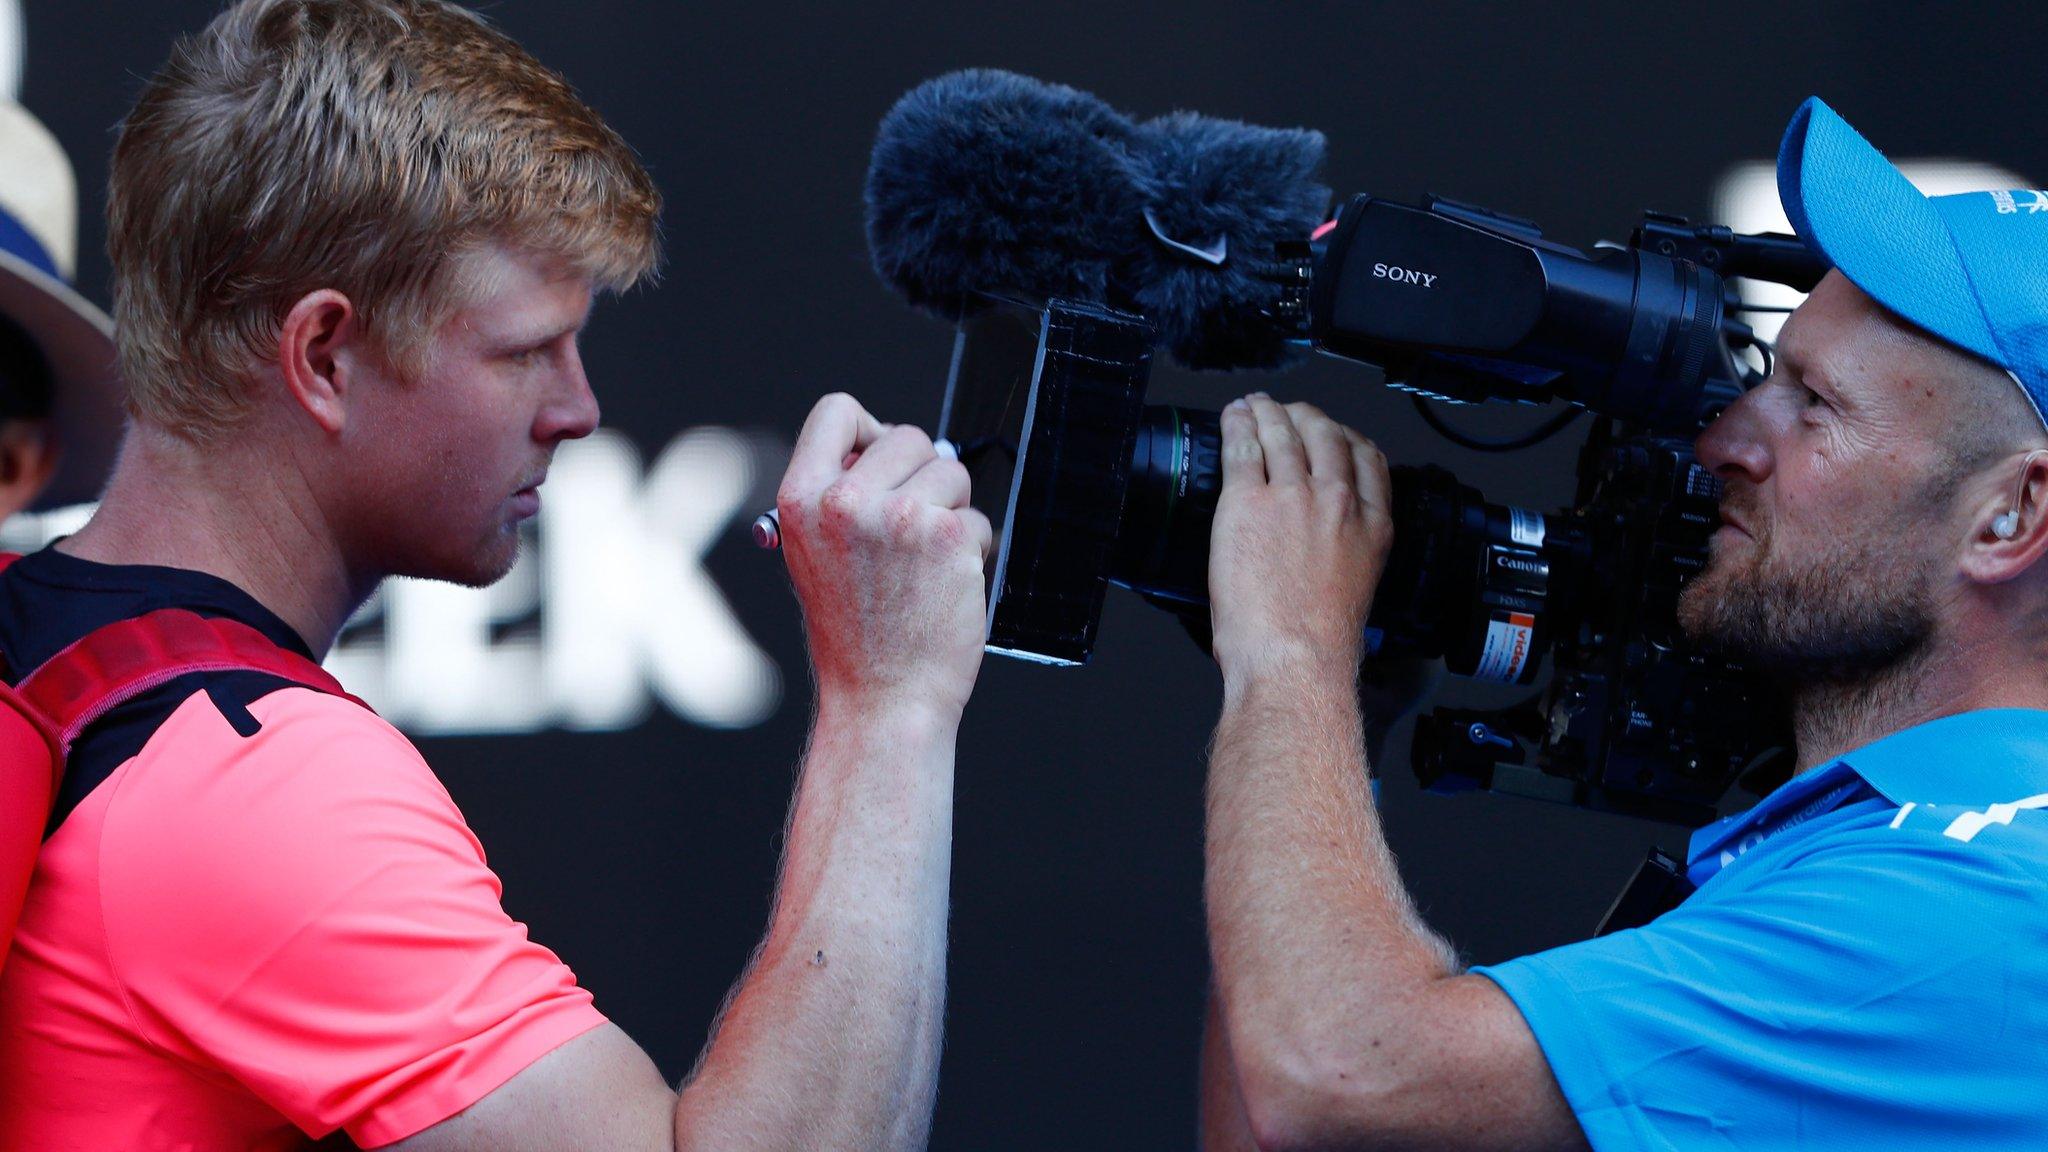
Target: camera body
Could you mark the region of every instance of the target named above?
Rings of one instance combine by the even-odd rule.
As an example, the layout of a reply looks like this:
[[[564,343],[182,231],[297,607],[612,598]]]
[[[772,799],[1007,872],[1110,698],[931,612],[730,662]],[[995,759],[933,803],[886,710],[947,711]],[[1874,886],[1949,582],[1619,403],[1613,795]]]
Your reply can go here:
[[[1719,802],[1734,783],[1761,795],[1789,775],[1791,732],[1783,694],[1739,663],[1697,649],[1677,627],[1677,602],[1684,585],[1706,565],[1708,538],[1717,525],[1718,483],[1695,462],[1689,440],[1651,435],[1619,436],[1603,421],[1581,450],[1574,506],[1547,519],[1562,526],[1569,545],[1560,558],[1555,625],[1546,638],[1553,673],[1539,695],[1506,709],[1486,710],[1438,708],[1419,717],[1410,758],[1423,785],[1441,793],[1480,788],[1691,826],[1715,819]]]
[[[1367,650],[1380,658],[1440,656],[1455,675],[1533,687],[1546,653],[1554,674],[1524,702],[1497,710],[1436,709],[1419,719],[1412,761],[1422,782],[1441,791],[1482,788],[1694,825],[1713,819],[1719,799],[1740,778],[1762,788],[1789,757],[1790,728],[1779,694],[1742,666],[1688,645],[1675,623],[1679,590],[1705,564],[1720,484],[1693,461],[1690,438],[1754,377],[1734,357],[1748,330],[1729,319],[1725,271],[1810,286],[1825,270],[1791,237],[1747,237],[1650,215],[1627,244],[1586,253],[1547,241],[1530,223],[1437,198],[1415,207],[1359,196],[1317,238],[1284,244],[1261,271],[1274,286],[1257,319],[1322,352],[1381,366],[1390,384],[1435,400],[1573,404],[1601,415],[1581,454],[1573,506],[1547,513],[1494,504],[1441,468],[1394,467],[1395,544],[1368,623]],[[1221,480],[1217,414],[1143,404],[1157,333],[1144,317],[1089,302],[992,297],[960,327],[939,427],[974,473],[975,500],[1000,531],[989,565],[989,650],[1054,664],[1086,663],[1109,584],[1133,589],[1205,632],[1208,536]]]

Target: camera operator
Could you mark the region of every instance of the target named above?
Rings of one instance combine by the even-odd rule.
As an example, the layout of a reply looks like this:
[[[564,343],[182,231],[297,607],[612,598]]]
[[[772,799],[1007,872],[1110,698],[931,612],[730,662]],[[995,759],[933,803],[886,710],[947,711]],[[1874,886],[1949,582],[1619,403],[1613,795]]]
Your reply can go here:
[[[955,728],[980,663],[986,521],[967,507],[968,476],[915,429],[889,427],[838,394],[811,411],[779,493],[786,549],[816,676],[817,702],[767,933],[680,1095],[549,951],[506,914],[478,842],[415,748],[395,729],[331,688],[241,669],[183,674],[108,712],[79,733],[0,984],[0,1148],[289,1148],[325,1141],[414,1149],[918,1148],[930,1124],[942,1019]],[[477,15],[442,0],[242,0],[173,51],[122,125],[111,172],[110,246],[132,430],[96,517],[78,533],[0,575],[0,644],[12,677],[109,625],[168,609],[232,625],[308,669],[384,577],[403,574],[484,586],[507,574],[556,448],[595,429],[599,410],[577,348],[595,294],[640,282],[656,264],[659,194],[627,145],[555,75]]]
[[[1980,193],[1927,200],[1827,106],[1811,101],[1793,122],[1780,157],[1780,189],[1799,234],[1836,267],[1786,325],[1773,373],[1698,436],[1697,458],[1727,484],[1709,566],[1684,589],[1679,618],[1688,635],[1773,673],[1795,703],[1797,775],[1749,812],[1698,831],[1688,861],[1694,895],[1650,924],[1469,973],[1419,919],[1397,876],[1367,784],[1357,682],[1362,625],[1392,544],[1386,463],[1371,443],[1310,407],[1253,395],[1224,413],[1224,478],[1210,557],[1215,651],[1226,689],[1209,772],[1206,894],[1215,983],[1205,1044],[1202,1121],[1207,1148],[1539,1148],[2034,1147],[2048,1139],[2040,1092],[2048,1074],[2048,628],[2048,279],[2048,192]]]

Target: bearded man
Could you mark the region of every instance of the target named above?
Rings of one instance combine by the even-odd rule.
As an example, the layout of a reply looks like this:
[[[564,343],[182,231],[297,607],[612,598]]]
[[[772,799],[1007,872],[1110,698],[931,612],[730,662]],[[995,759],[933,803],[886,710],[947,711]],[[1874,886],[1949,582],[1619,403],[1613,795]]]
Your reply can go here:
[[[1648,925],[1469,972],[1417,918],[1386,849],[1367,784],[1355,686],[1362,625],[1391,542],[1386,463],[1372,444],[1311,408],[1252,396],[1224,414],[1224,477],[1210,565],[1216,652],[1226,688],[1210,769],[1206,890],[1215,987],[1205,1048],[1202,1121],[1207,1148],[1694,1149],[2041,1147],[2048,1139],[2048,787],[2048,219],[2032,191],[1927,198],[1817,99],[1796,115],[1780,152],[1780,192],[1799,234],[1836,267],[1786,325],[1774,372],[1699,435],[1697,458],[1727,485],[1709,564],[1683,593],[1679,619],[1693,640],[1740,656],[1780,678],[1794,702],[1797,774],[1748,812],[1699,830],[1688,853],[1692,896]]]

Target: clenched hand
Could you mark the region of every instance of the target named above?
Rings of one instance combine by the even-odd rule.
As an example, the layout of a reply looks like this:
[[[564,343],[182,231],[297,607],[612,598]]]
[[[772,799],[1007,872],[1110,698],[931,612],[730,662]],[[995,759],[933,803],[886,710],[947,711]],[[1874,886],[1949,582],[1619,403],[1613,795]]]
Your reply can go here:
[[[988,519],[969,506],[969,476],[963,465],[939,456],[928,436],[911,425],[884,426],[849,395],[833,394],[820,399],[805,423],[777,497],[787,562],[803,612],[822,702],[860,709],[932,710],[942,718],[956,719],[969,696],[980,664],[984,634],[983,562],[992,541]]]

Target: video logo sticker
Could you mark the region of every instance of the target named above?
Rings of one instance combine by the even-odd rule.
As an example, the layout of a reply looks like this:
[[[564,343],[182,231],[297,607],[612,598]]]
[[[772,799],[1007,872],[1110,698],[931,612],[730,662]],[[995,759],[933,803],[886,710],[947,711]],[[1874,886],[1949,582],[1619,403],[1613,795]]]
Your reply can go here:
[[[1477,679],[1511,684],[1520,678],[1533,645],[1534,615],[1526,613],[1496,611],[1490,621],[1481,654],[1472,676]]]

